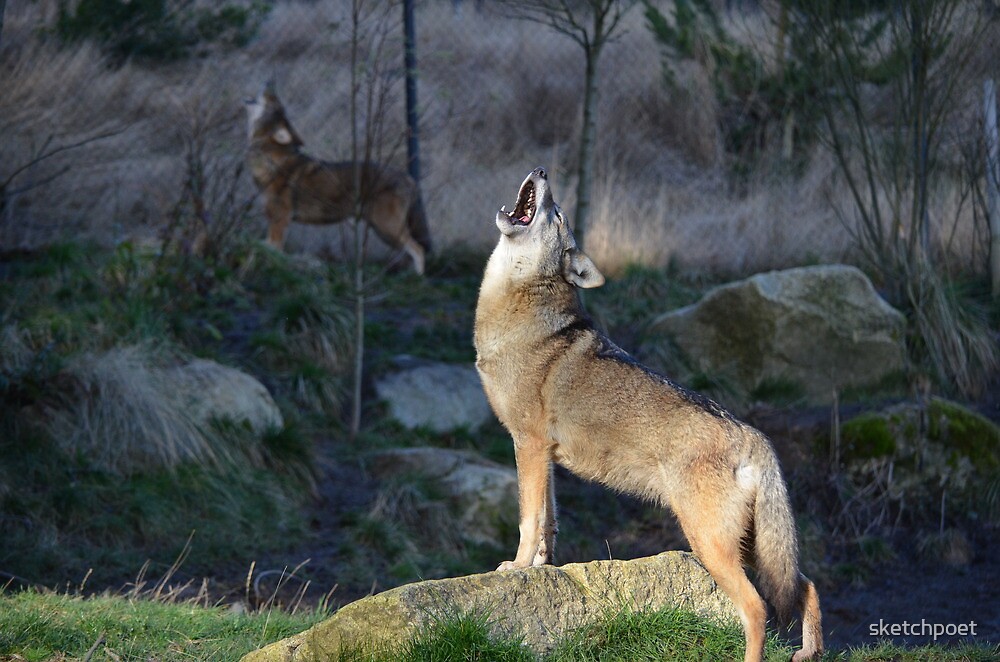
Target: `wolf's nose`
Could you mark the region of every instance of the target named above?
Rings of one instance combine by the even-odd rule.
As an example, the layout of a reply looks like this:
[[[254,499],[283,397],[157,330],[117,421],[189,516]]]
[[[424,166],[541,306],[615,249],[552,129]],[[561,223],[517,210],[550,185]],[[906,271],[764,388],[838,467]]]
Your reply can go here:
[[[544,168],[539,167],[534,170],[533,174],[539,177],[544,180],[547,180],[547,174]]]

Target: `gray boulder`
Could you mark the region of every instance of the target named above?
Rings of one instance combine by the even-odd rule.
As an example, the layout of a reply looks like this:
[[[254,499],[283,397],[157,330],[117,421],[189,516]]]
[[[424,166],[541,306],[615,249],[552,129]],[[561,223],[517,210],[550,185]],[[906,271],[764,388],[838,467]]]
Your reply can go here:
[[[491,420],[493,416],[478,375],[473,364],[452,364],[407,360],[402,362],[405,368],[377,379],[375,386],[378,396],[387,403],[390,415],[409,429],[424,427],[440,433],[462,428],[474,430]]]
[[[475,543],[496,543],[502,527],[516,525],[518,509],[517,475],[515,469],[488,460],[473,452],[429,447],[421,448],[394,449],[370,455],[372,475],[381,480],[408,474],[418,474],[437,481],[457,519],[457,533],[465,540]]]
[[[653,557],[624,561],[597,561],[560,567],[548,566],[412,583],[346,605],[330,618],[308,630],[246,655],[242,662],[338,661],[341,651],[393,647],[406,642],[419,629],[456,613],[487,612],[494,635],[522,637],[526,647],[542,655],[575,629],[597,620],[622,607],[640,611],[671,607],[684,609],[721,623],[738,623],[734,607],[693,555],[682,552],[667,552]]]
[[[181,401],[191,419],[198,425],[205,425],[216,419],[247,424],[258,435],[270,429],[283,427],[283,416],[266,387],[253,377],[239,370],[205,359],[195,359],[185,364],[163,370],[163,377],[170,386],[173,396]]]
[[[697,303],[661,316],[652,323],[652,333],[666,335],[702,372],[725,375],[747,394],[767,382],[795,385],[809,401],[820,403],[831,401],[833,389],[871,385],[904,368],[904,316],[876,293],[870,281],[859,269],[844,265],[825,265],[765,273],[711,290]]]

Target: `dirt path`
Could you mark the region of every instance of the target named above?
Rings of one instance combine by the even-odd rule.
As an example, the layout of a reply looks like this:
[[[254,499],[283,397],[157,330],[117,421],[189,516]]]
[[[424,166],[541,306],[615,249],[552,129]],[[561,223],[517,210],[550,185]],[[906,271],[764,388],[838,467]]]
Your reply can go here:
[[[1000,643],[1000,598],[997,593],[1000,583],[1000,559],[994,554],[996,539],[989,542],[983,541],[973,562],[965,567],[933,566],[902,561],[881,567],[862,588],[847,586],[822,594],[825,631],[829,648],[841,648],[847,645],[874,644],[881,638],[891,639],[898,643],[921,644],[934,642],[933,624],[945,626],[975,623],[975,636],[964,637],[965,641]],[[907,629],[910,635],[888,636],[891,624],[898,624],[902,633],[904,623],[915,624]],[[937,643],[958,641],[964,638],[954,634],[937,637]]]

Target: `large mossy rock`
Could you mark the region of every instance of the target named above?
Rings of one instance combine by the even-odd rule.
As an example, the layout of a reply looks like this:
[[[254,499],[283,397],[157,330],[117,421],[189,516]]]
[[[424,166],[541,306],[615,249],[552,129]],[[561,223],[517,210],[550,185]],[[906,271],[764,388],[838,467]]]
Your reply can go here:
[[[842,459],[849,464],[861,463],[868,460],[891,459],[925,465],[927,458],[918,455],[932,453],[939,464],[943,462],[952,467],[968,462],[970,468],[985,473],[1000,468],[1000,427],[985,417],[957,403],[939,398],[930,398],[923,406],[914,402],[906,402],[894,405],[880,411],[864,413],[845,422],[841,430]]]
[[[839,467],[859,493],[878,485],[881,495],[916,519],[936,520],[947,496],[949,504],[959,503],[958,509],[977,511],[981,508],[991,509],[985,487],[1000,468],[1000,428],[988,419],[959,404],[932,397],[924,403],[905,402],[888,407],[880,411],[864,413],[845,422],[840,429]]]
[[[503,528],[516,527],[518,511],[518,494],[516,469],[487,460],[474,452],[430,447],[417,448],[394,449],[371,454],[369,466],[374,476],[382,481],[403,480],[415,476],[435,481],[456,517],[459,536],[470,542],[484,544],[496,544]]]
[[[421,427],[440,433],[461,429],[474,430],[494,418],[475,367],[471,364],[454,364],[396,359],[401,369],[383,376],[377,380],[375,385],[378,397],[387,403],[390,415],[404,426],[411,429]]]
[[[735,608],[692,554],[681,552],[667,552],[653,557],[624,561],[597,561],[560,567],[548,566],[421,582],[402,586],[343,607],[329,619],[303,632],[246,655],[242,662],[278,662],[331,661],[340,659],[341,651],[390,650],[404,644],[420,629],[446,617],[467,613],[487,613],[495,636],[522,637],[526,646],[537,653],[544,653],[573,631],[618,609],[651,610],[666,607],[680,608],[723,623],[736,621]]]
[[[652,323],[653,341],[658,333],[672,340],[698,371],[730,379],[739,390],[749,394],[772,383],[800,390],[809,401],[820,403],[830,401],[834,389],[872,386],[901,371],[904,365],[903,333],[906,319],[877,294],[868,278],[857,268],[844,265],[825,265],[764,273],[710,290],[698,303],[662,315]]]

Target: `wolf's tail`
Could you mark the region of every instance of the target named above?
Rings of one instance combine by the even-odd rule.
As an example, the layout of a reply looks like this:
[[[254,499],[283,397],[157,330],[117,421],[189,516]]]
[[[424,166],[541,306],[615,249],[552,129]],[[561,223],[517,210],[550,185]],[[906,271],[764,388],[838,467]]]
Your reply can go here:
[[[775,608],[779,618],[784,622],[789,621],[800,600],[802,587],[798,565],[797,532],[790,505],[786,486],[781,474],[780,467],[768,440],[762,439],[767,450],[761,461],[761,471],[754,508],[755,552],[758,581],[764,595]]]
[[[429,227],[421,195],[418,189],[414,203],[410,207],[407,219],[407,226],[411,235],[424,249],[428,253],[432,253],[432,245]]]

